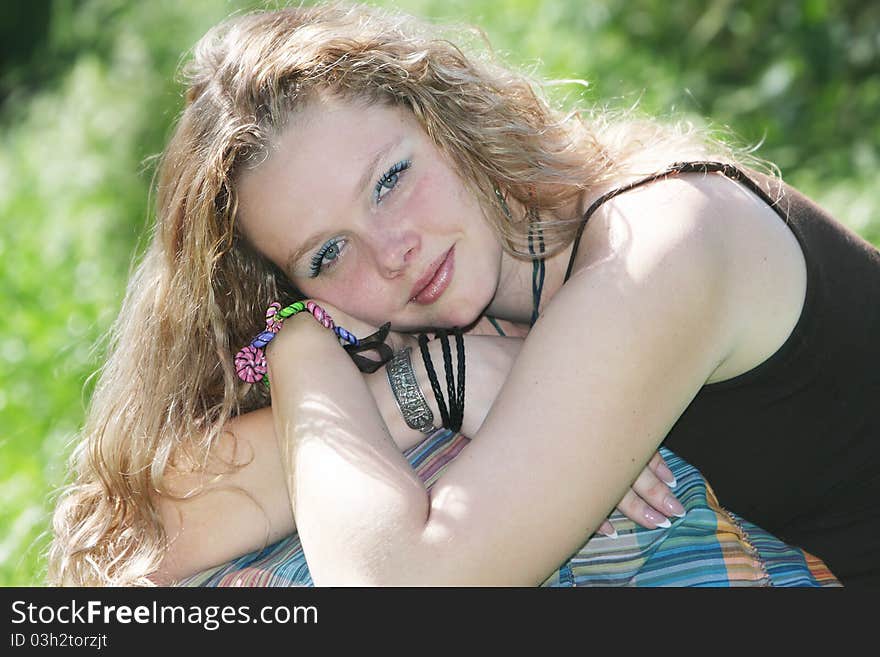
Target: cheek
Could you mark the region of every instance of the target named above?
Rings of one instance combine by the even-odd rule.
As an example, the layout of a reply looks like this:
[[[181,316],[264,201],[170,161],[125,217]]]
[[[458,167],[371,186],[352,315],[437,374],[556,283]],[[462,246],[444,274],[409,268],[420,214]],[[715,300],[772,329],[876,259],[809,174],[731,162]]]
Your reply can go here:
[[[423,174],[408,200],[405,210],[411,216],[419,218],[422,228],[433,229],[444,229],[452,219],[457,218],[464,200],[461,188],[462,186],[452,172],[440,167],[435,167]]]
[[[425,212],[425,209],[435,207],[437,202],[436,183],[434,176],[429,173],[422,176],[418,183],[409,195],[403,208],[404,215],[410,217],[416,217],[421,219],[420,223],[424,221],[427,216],[431,216],[434,214]]]
[[[314,288],[305,284],[302,291],[307,295],[319,300],[323,300],[339,308],[344,312],[362,321],[378,326],[387,321],[388,310],[383,304],[382,300],[388,298],[388,290],[381,286],[381,280],[364,268],[360,268],[345,276],[343,280]]]

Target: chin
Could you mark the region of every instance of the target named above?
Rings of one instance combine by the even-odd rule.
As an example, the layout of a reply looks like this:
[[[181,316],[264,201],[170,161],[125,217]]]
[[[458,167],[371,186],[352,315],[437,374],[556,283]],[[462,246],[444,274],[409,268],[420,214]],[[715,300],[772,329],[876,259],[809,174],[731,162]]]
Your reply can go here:
[[[475,310],[459,307],[452,309],[449,313],[444,313],[439,317],[424,318],[422,322],[416,319],[410,321],[402,322],[398,324],[392,322],[392,329],[399,332],[410,333],[432,332],[433,329],[442,328],[449,329],[457,327],[460,328],[465,328],[476,322],[481,315],[481,310]]]
[[[489,305],[490,301],[484,303],[473,303],[460,304],[455,307],[449,315],[444,317],[444,321],[437,325],[446,328],[460,327],[458,328],[466,328],[478,321]]]
[[[487,290],[483,291],[475,290],[476,294],[471,294],[462,299],[459,295],[450,295],[447,300],[441,300],[435,305],[422,307],[416,315],[408,315],[405,320],[402,316],[399,322],[392,322],[392,330],[409,333],[428,332],[436,328],[467,328],[479,320],[490,304],[493,297],[492,291]]]

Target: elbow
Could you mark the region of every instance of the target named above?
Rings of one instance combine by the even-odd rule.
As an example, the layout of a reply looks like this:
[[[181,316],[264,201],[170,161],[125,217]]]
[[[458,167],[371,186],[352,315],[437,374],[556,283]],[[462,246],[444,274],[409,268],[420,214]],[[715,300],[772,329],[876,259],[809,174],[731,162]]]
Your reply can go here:
[[[393,510],[386,508],[380,519],[350,529],[343,534],[337,534],[332,545],[324,541],[320,549],[316,546],[309,555],[309,568],[314,585],[324,587],[394,587],[441,586],[446,583],[444,562],[446,557],[429,538],[431,525],[429,497],[423,493],[420,497],[414,496]],[[304,544],[309,539],[304,535]]]

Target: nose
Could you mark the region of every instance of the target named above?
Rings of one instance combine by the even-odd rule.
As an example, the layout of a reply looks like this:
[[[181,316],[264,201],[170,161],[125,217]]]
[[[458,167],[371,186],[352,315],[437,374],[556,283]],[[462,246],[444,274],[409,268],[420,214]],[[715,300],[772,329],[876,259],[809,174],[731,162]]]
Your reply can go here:
[[[400,275],[417,257],[420,247],[421,239],[418,233],[410,228],[385,230],[378,228],[372,232],[371,236],[376,260],[380,271],[385,278],[394,278]]]

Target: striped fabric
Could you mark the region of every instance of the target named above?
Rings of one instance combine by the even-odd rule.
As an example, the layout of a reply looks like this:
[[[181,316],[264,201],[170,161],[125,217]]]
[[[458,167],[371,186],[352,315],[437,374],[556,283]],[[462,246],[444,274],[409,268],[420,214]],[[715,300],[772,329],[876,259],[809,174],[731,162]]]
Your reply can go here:
[[[676,494],[687,511],[683,518],[673,520],[671,528],[650,530],[639,526],[616,511],[611,518],[619,537],[611,538],[596,534],[542,584],[549,587],[596,586],[687,586],[710,587],[769,586],[840,586],[839,582],[820,560],[799,549],[787,545],[755,525],[723,509],[699,471],[662,447],[661,453],[677,479]],[[254,552],[184,580],[181,586],[314,586],[298,536],[295,534],[260,551]],[[429,489],[448,465],[470,441],[464,436],[441,428],[405,455]]]

